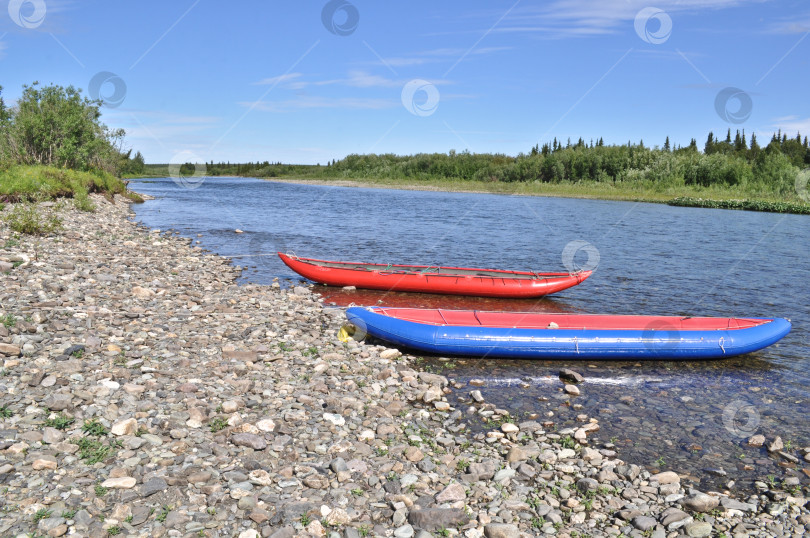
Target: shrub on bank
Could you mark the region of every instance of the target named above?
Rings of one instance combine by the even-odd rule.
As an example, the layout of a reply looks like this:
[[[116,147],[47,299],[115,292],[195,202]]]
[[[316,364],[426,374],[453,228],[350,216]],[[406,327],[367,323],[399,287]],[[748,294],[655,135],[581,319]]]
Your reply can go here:
[[[11,229],[16,232],[29,235],[48,235],[62,229],[62,221],[58,214],[58,208],[48,212],[41,211],[37,204],[32,202],[21,202],[13,206],[9,213],[4,219]]]
[[[86,211],[92,202],[86,196],[90,193],[100,193],[111,199],[117,193],[135,202],[144,201],[136,194],[128,191],[124,182],[108,173],[100,171],[88,172],[44,166],[6,165],[0,167],[0,199],[13,202],[52,199],[63,197],[75,199],[78,195],[77,207]]]

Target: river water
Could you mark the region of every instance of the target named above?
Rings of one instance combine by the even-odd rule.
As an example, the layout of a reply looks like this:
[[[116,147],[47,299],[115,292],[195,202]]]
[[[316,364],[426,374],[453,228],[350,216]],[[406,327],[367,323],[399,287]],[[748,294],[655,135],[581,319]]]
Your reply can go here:
[[[672,207],[658,204],[481,194],[304,185],[238,178],[211,178],[194,185],[165,179],[132,180],[130,188],[156,198],[134,207],[138,221],[152,228],[171,229],[200,241],[200,245],[245,267],[242,279],[257,284],[298,279],[275,255],[276,250],[322,259],[552,271],[595,266],[595,273],[585,283],[543,300],[510,301],[316,288],[328,305],[345,306],[351,303],[435,307],[624,314],[784,317],[793,320],[793,331],[778,344],[741,358],[702,362],[569,362],[424,358],[421,367],[442,373],[464,386],[449,397],[464,409],[474,380],[481,380],[484,398],[518,417],[552,422],[558,431],[576,425],[576,416],[583,413],[600,421],[596,441],[616,443],[622,458],[647,467],[688,473],[702,488],[726,488],[733,479],[732,491],[750,492],[754,480],[798,475],[807,485],[810,467],[798,449],[810,445],[808,347],[810,320],[810,216]],[[747,446],[746,439],[756,433],[782,438],[799,463]],[[579,397],[564,396],[557,374],[565,366],[585,375]]]

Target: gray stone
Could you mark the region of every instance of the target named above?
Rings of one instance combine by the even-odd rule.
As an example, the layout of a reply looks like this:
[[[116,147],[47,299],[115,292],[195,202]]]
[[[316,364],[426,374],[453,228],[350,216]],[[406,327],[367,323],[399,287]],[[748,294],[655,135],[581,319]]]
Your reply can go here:
[[[723,508],[730,510],[737,510],[745,512],[752,512],[756,511],[756,505],[751,504],[742,502],[728,497],[724,497],[720,499],[720,503]]]
[[[703,538],[707,537],[711,535],[713,528],[711,523],[705,522],[693,522],[685,525],[684,529],[687,535],[691,538]]]
[[[566,381],[570,383],[580,383],[584,381],[584,377],[580,374],[570,369],[565,368],[559,371],[559,376],[561,380]]]
[[[639,530],[643,532],[653,528],[657,525],[657,521],[651,517],[642,515],[634,517],[631,522],[634,527]]]
[[[415,527],[428,531],[433,531],[442,528],[449,528],[463,525],[469,521],[469,517],[464,510],[456,509],[427,508],[420,510],[413,509],[409,514],[408,521]]]
[[[337,457],[330,462],[330,467],[334,473],[349,470],[346,462],[342,457]]]
[[[394,532],[394,536],[398,538],[411,538],[414,534],[414,528],[410,525],[406,524],[397,528]]]
[[[580,491],[584,492],[591,491],[596,491],[599,487],[599,483],[595,479],[589,478],[582,478],[577,481],[577,487]]]
[[[682,501],[683,506],[695,512],[707,512],[715,508],[719,505],[719,499],[701,492],[697,492],[687,496]]]
[[[503,524],[493,523],[485,526],[484,529],[484,535],[488,538],[519,538],[521,535],[517,526],[509,524]]]
[[[45,407],[53,411],[62,411],[71,407],[71,403],[72,399],[71,395],[58,393],[56,394],[52,394],[47,397],[43,403]]]
[[[237,433],[232,435],[230,439],[232,443],[238,446],[242,446],[251,448],[254,450],[263,450],[268,447],[266,440],[262,437],[258,435],[247,433]]]
[[[149,479],[140,486],[139,492],[142,498],[148,497],[156,493],[164,491],[168,486],[167,482],[162,478],[158,477],[154,477]]]

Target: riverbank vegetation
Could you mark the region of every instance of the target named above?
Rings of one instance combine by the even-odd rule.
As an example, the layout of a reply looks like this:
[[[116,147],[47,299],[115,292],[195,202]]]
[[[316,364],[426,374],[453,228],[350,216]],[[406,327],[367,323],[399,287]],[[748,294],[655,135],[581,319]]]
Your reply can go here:
[[[810,149],[807,138],[797,134],[794,138],[777,131],[763,148],[754,134],[748,139],[744,130],[733,134],[729,128],[723,140],[709,133],[701,151],[695,139],[686,147],[671,147],[668,137],[662,147],[648,147],[642,142],[608,146],[601,141],[554,142],[531,148],[530,152],[513,157],[500,154],[474,154],[465,151],[401,156],[390,154],[351,155],[322,165],[293,165],[267,162],[245,163],[205,163],[206,176],[243,176],[265,178],[318,180],[349,180],[371,185],[408,186],[446,190],[468,190],[632,200],[669,201],[678,198],[681,206],[700,199],[695,205],[709,206],[711,201],[742,200],[761,203],[757,206],[766,210],[789,211],[809,207],[807,190],[801,174],[810,167]],[[146,165],[145,170],[151,176],[168,175],[168,165]],[[195,165],[187,162],[179,172],[194,173]],[[726,204],[728,208],[741,207],[745,204]]]
[[[102,193],[109,198],[118,193],[136,201],[141,199],[127,190],[125,183],[116,177],[123,170],[137,171],[143,164],[143,157],[138,153],[131,158],[131,151],[122,152],[124,130],[110,129],[100,121],[100,102],[83,97],[80,91],[70,86],[66,88],[54,85],[44,86],[35,83],[24,87],[22,95],[13,107],[7,108],[2,99],[2,87],[0,87],[0,201],[16,202],[20,201],[35,202],[61,197],[73,198],[77,206],[85,210],[92,210],[92,204],[87,197],[89,193]]]

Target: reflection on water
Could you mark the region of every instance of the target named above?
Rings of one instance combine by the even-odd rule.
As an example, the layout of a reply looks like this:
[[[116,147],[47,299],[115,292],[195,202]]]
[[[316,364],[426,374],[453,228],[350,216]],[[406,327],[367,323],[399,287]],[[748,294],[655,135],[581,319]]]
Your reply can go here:
[[[462,386],[450,396],[463,409],[472,389],[480,388],[486,400],[523,418],[536,414],[559,430],[575,424],[578,413],[597,418],[601,428],[595,435],[600,441],[614,440],[627,460],[692,474],[702,487],[722,487],[733,477],[740,488],[749,488],[753,479],[794,473],[807,480],[799,465],[770,457],[765,450],[745,446],[745,439],[754,432],[791,441],[793,448],[810,444],[806,411],[810,398],[810,374],[806,366],[810,320],[809,256],[810,218],[805,216],[669,207],[664,205],[495,195],[326,187],[228,178],[207,180],[198,189],[182,189],[167,179],[132,181],[131,188],[158,198],[134,207],[138,220],[152,227],[177,230],[190,238],[202,233],[201,245],[244,266],[243,280],[268,284],[275,278],[299,280],[276,256],[278,250],[321,259],[479,267],[540,271],[565,271],[564,253],[569,245],[591,245],[577,254],[581,258],[598,251],[598,269],[585,283],[548,298],[531,301],[456,297],[314,287],[328,306],[375,305],[441,308],[623,314],[783,317],[792,319],[793,331],[776,345],[746,356],[720,361],[694,362],[568,362],[421,358],[421,367],[443,372]],[[566,397],[556,374],[565,366],[585,375],[580,397]],[[482,388],[468,384],[473,379],[484,381]]]
[[[544,298],[537,300],[527,300],[481,297],[450,296],[416,293],[391,292],[359,289],[355,290],[348,290],[327,286],[317,285],[312,290],[321,297],[326,305],[345,307],[353,305],[364,306],[411,307],[424,308],[438,308],[456,310],[505,311],[556,313],[575,313],[580,312],[577,308],[560,299]]]

